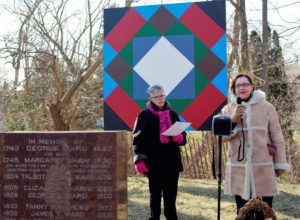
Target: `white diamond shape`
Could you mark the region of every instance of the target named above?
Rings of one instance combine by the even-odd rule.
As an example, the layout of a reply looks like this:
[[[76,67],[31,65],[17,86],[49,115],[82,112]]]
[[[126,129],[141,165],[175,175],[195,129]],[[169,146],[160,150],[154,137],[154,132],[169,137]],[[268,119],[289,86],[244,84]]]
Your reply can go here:
[[[165,37],[161,37],[158,41],[139,62],[135,65],[133,69],[151,86],[155,84],[159,84],[164,87],[165,95],[168,95],[178,84],[191,70],[194,66],[191,62],[168,41]]]

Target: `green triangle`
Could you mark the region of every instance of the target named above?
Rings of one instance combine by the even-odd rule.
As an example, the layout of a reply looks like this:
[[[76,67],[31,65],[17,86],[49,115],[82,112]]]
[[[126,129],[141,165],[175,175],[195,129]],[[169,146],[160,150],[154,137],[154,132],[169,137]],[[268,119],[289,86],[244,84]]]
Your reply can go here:
[[[119,84],[127,94],[131,97],[133,97],[133,73],[131,72],[127,74],[122,80]]]
[[[205,44],[200,41],[196,36],[195,38],[195,63],[198,63],[200,59],[201,59],[206,55],[209,50]]]
[[[165,34],[166,35],[177,35],[188,34],[192,34],[190,30],[184,25],[179,21],[178,21],[172,25]]]
[[[135,37],[148,36],[159,36],[160,34],[152,25],[150,22],[147,22],[140,30],[135,36]]]
[[[150,100],[145,99],[147,100],[135,100],[135,101],[142,109],[146,109],[146,103]]]
[[[196,69],[195,74],[195,90],[196,94],[195,94],[197,97],[199,93],[200,94],[203,89],[207,87],[207,86],[210,82],[201,72]]]
[[[179,114],[181,114],[184,110],[193,100],[194,99],[171,99],[167,101],[170,103],[170,104],[172,108],[173,109]]]
[[[132,68],[133,62],[132,64],[133,57],[132,59],[133,55],[132,49],[133,45],[132,47],[132,41],[130,41],[123,49],[119,54]]]

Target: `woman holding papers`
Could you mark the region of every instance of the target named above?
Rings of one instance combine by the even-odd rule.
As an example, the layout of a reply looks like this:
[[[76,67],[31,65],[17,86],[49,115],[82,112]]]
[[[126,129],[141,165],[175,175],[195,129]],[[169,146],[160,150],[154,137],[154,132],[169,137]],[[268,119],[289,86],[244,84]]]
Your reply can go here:
[[[176,112],[172,110],[165,98],[164,91],[162,87],[158,85],[154,85],[147,89],[147,93],[149,101],[146,105],[147,109],[140,113],[136,120],[133,136],[134,163],[137,172],[142,175],[147,175],[149,181],[150,203],[150,219],[160,219],[161,209],[161,198],[163,194],[164,206],[164,212],[166,219],[173,220],[177,220],[176,201],[178,185],[179,173],[183,171],[183,166],[181,160],[181,155],[179,145],[186,145],[186,133],[184,132],[177,134],[173,132],[172,136],[167,136],[162,134],[168,129],[177,121],[179,121],[179,118]]]

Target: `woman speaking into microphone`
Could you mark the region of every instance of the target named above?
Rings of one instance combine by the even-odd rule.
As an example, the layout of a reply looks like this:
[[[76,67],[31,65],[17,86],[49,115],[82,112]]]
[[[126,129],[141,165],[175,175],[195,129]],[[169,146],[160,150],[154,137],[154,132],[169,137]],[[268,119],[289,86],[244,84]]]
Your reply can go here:
[[[273,105],[266,100],[266,96],[264,92],[260,90],[256,90],[252,78],[249,73],[240,73],[232,80],[230,88],[233,94],[230,101],[222,110],[223,114],[231,116],[233,127],[231,135],[225,138],[224,141],[229,141],[228,156],[228,160],[226,165],[225,178],[225,186],[224,193],[228,195],[234,195],[237,207],[237,214],[241,207],[243,207],[249,199],[253,198],[260,197],[272,207],[273,196],[279,193],[276,182],[276,176],[282,175],[284,171],[289,171],[290,167],[286,160],[286,156],[285,143],[281,128],[276,111]]]

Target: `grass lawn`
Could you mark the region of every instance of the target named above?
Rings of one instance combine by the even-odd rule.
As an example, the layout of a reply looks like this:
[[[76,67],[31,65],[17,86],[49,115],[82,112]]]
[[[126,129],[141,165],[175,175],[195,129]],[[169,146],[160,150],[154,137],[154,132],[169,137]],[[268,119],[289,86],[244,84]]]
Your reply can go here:
[[[177,202],[178,215],[179,219],[186,220],[206,220],[217,219],[217,192],[218,188],[217,184],[217,180],[210,180],[188,179],[180,178]],[[148,182],[146,177],[128,177],[128,220],[146,220],[149,216],[149,203]],[[280,195],[275,198],[273,204],[276,214],[279,220],[285,219],[287,220],[300,219],[300,185],[284,184],[280,184]],[[233,197],[224,195],[222,190],[221,199],[221,220],[234,220],[235,216],[235,203]],[[166,219],[162,216],[162,220]]]
[[[294,131],[294,139],[299,145],[300,143],[300,132],[298,131]]]

